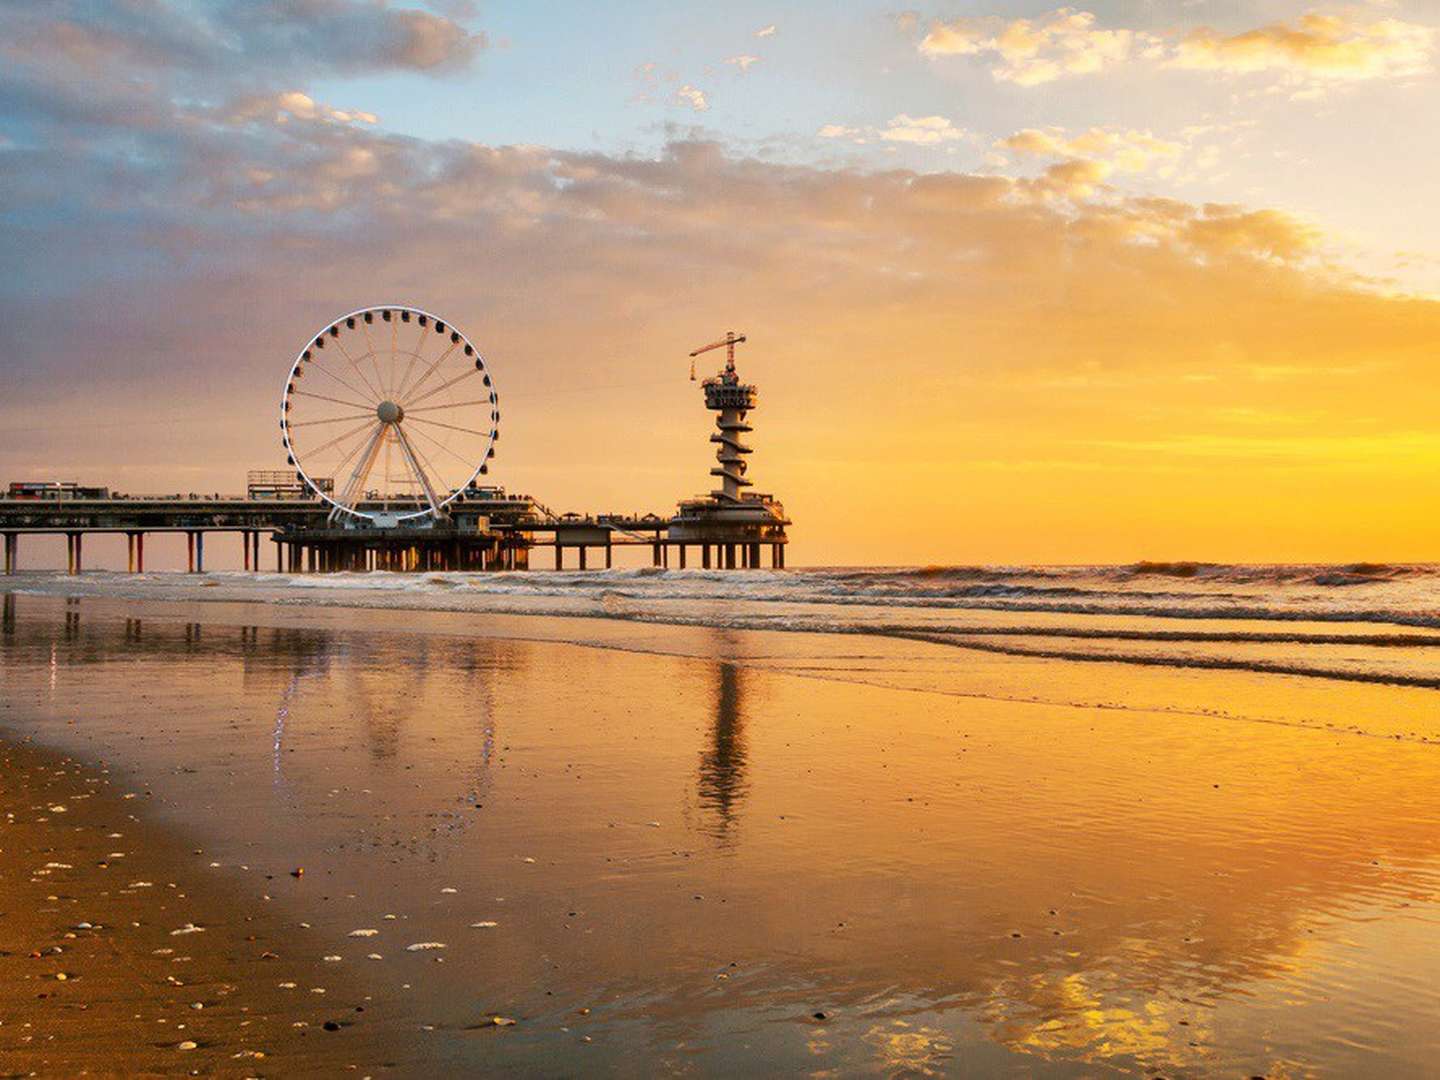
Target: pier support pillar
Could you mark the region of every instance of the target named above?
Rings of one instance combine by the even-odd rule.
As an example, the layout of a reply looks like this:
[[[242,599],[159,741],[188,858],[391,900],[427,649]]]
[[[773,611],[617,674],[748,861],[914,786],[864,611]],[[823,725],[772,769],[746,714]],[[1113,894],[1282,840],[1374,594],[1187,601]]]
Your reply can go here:
[[[557,571],[563,569],[563,548],[557,538],[555,545],[555,550],[554,567]]]
[[[4,574],[13,575],[16,571],[18,540],[18,534],[7,532],[4,536]]]
[[[196,532],[196,572],[200,573],[204,573],[204,540],[205,534],[202,532]]]
[[[67,572],[72,575],[79,575],[82,571],[82,545],[81,534],[77,532],[69,532],[67,536]]]
[[[761,565],[760,545],[757,541],[748,545],[747,567],[751,569],[759,569]]]
[[[241,531],[243,555],[243,569],[248,572],[251,568],[251,548],[250,533],[247,531]]]
[[[735,544],[727,542],[724,546],[724,569],[731,570],[736,569],[736,555]]]
[[[612,568],[613,545],[607,542],[605,546],[605,567],[607,570]]]
[[[137,573],[144,573],[145,569],[144,553],[145,535],[143,532],[135,533],[136,547],[136,560],[135,564]]]
[[[678,565],[680,569],[685,569],[687,560],[686,557],[686,545],[682,543],[683,544],[678,545]]]
[[[661,545],[658,541],[653,544],[652,551],[652,556],[653,566],[658,567],[662,565]]]
[[[127,573],[135,573],[135,533],[126,533],[127,547]]]
[[[782,569],[784,565],[783,545],[774,543],[771,547],[772,568],[778,569]]]
[[[711,569],[711,551],[709,543],[701,544],[702,569]]]
[[[187,573],[195,573],[195,548],[196,534],[193,532],[187,532]]]
[[[587,546],[582,544],[579,548],[579,569],[583,571],[587,569]]]

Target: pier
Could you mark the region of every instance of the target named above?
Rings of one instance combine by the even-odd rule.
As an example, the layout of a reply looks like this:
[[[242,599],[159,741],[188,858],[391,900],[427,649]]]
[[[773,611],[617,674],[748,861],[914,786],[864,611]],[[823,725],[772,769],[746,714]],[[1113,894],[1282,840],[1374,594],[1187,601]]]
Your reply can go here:
[[[470,571],[539,569],[536,549],[551,548],[553,570],[612,568],[615,547],[648,547],[653,567],[737,570],[784,567],[789,520],[777,498],[750,490],[745,437],[754,430],[747,419],[758,399],[756,386],[739,381],[734,350],[747,339],[734,333],[690,353],[692,382],[696,356],[724,348],[726,367],[701,383],[706,408],[716,414],[714,490],[681,502],[675,515],[556,513],[535,499],[484,483],[499,437],[499,398],[482,355],[454,325],[414,307],[384,306],[350,312],[308,340],[290,367],[281,401],[280,425],[288,469],[251,471],[246,495],[128,495],[70,482],[14,481],[0,500],[5,575],[17,573],[21,538],[36,535],[64,535],[68,573],[84,572],[84,539],[97,534],[124,534],[129,573],[145,572],[145,537],[158,533],[185,534],[187,571],[204,573],[206,538],[220,532],[240,538],[245,571],[259,572],[272,561],[263,550],[268,538],[277,573]]]
[[[654,515],[553,515],[532,499],[496,492],[489,498],[458,506],[448,521],[417,528],[356,528],[333,525],[328,507],[317,499],[260,500],[240,496],[185,497],[137,496],[55,500],[0,497],[0,523],[6,576],[17,572],[22,537],[60,534],[66,538],[66,570],[73,575],[83,572],[85,537],[107,534],[126,536],[128,572],[145,572],[145,538],[156,533],[185,535],[188,572],[204,573],[207,538],[223,533],[240,539],[243,569],[256,573],[270,567],[277,573],[321,573],[335,571],[517,570],[522,569],[588,570],[612,568],[615,547],[648,548],[653,567],[735,569],[784,566],[784,540],[767,535],[699,540],[682,523]],[[537,558],[537,551],[549,548],[551,554]]]

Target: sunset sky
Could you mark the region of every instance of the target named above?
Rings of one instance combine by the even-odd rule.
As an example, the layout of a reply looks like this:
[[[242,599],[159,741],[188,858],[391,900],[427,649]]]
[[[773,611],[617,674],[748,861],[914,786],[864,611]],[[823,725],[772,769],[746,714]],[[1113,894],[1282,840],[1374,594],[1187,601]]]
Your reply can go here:
[[[1267,561],[1440,559],[1440,5],[1431,0],[1322,4],[1269,0],[1115,0],[1064,7],[1018,0],[956,0],[912,11],[834,3],[555,3],[211,2],[41,0],[0,10],[0,481],[59,477],[132,491],[241,491],[246,469],[284,465],[275,410],[285,372],[305,338],[339,314],[374,303],[409,303],[444,315],[482,347],[500,392],[504,422],[493,479],[563,510],[659,510],[710,487],[710,423],[684,354],[732,329],[749,333],[740,371],[760,385],[751,476],[792,513],[792,564],[1126,561],[1143,558]]]

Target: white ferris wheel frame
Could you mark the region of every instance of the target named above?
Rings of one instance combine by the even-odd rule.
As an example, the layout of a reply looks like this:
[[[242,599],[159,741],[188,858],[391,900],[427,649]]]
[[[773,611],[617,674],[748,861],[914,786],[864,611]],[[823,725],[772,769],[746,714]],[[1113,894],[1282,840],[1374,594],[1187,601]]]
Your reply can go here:
[[[499,433],[498,393],[493,378],[481,352],[471,339],[453,323],[426,310],[406,304],[381,304],[362,307],[331,320],[310,336],[297,354],[287,374],[280,401],[279,420],[287,458],[308,488],[336,512],[368,520],[374,524],[398,524],[424,518],[440,519],[450,505],[463,498],[463,493],[480,476],[488,473],[488,465],[494,456]],[[292,445],[289,417],[291,395],[295,388],[295,382],[310,352],[325,335],[337,336],[341,326],[368,313],[380,316],[383,312],[404,313],[444,326],[459,336],[467,357],[473,354],[474,366],[486,382],[490,410],[489,433],[481,459],[466,479],[447,496],[420,510],[396,514],[358,509],[358,496],[356,506],[348,506],[324,492],[306,470],[302,458]]]

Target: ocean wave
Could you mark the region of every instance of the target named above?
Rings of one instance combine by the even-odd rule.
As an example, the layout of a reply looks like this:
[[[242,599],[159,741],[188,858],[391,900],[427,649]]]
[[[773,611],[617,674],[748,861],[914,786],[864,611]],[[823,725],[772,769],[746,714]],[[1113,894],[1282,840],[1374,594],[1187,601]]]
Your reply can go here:
[[[1346,566],[1229,567],[1216,564],[1137,564],[1127,567],[1030,568],[1026,567],[897,568],[743,572],[649,568],[600,571],[539,571],[512,573],[448,573],[417,576],[362,573],[315,575],[261,575],[259,579],[295,589],[355,589],[427,593],[453,592],[521,599],[561,598],[652,603],[735,603],[748,605],[904,609],[931,614],[945,610],[1201,621],[1373,623],[1440,630],[1440,575],[1434,567],[1361,564]],[[1193,576],[1152,572],[1156,565],[1197,567]],[[1155,588],[1157,577],[1183,587]]]

